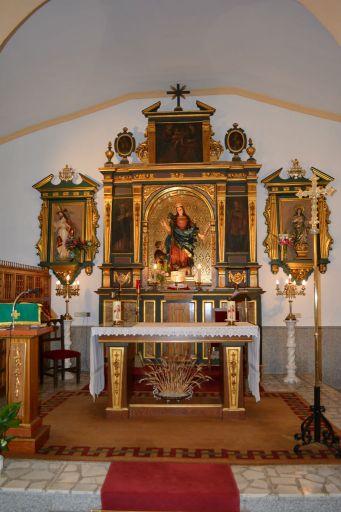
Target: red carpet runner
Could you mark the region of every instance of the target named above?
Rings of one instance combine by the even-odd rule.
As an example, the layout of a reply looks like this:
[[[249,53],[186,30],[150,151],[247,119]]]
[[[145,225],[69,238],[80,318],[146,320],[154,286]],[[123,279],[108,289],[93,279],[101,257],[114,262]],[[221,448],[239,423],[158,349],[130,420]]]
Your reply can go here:
[[[223,464],[189,464],[149,462],[112,462],[101,490],[102,510],[137,511],[228,512],[240,512],[240,502],[239,491],[230,467]]]

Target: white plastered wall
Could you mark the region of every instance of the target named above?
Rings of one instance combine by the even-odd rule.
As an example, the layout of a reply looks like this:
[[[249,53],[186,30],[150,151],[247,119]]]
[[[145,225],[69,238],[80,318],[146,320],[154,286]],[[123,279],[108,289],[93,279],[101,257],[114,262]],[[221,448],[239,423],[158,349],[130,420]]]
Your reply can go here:
[[[334,240],[327,272],[321,279],[322,326],[336,326],[341,324],[339,290],[340,272],[338,263],[341,259],[340,224],[341,206],[340,172],[337,160],[337,152],[341,138],[341,127],[338,123],[298,113],[235,96],[207,96],[198,99],[216,108],[216,114],[211,118],[216,139],[223,141],[227,129],[236,121],[254,141],[257,161],[263,165],[259,174],[258,197],[258,261],[262,266],[260,270],[260,285],[266,292],[263,296],[263,326],[282,326],[288,310],[288,302],[274,294],[276,278],[284,280],[282,270],[276,277],[272,274],[262,243],[267,233],[263,213],[267,193],[260,181],[280,167],[287,169],[293,158],[298,158],[305,169],[313,166],[335,177],[334,185],[339,191],[327,201],[331,209],[331,221],[330,230]],[[133,132],[138,144],[143,138],[146,122],[141,110],[151,104],[154,100],[139,100],[129,102],[91,115],[34,133],[0,146],[1,186],[0,259],[35,265],[39,263],[35,245],[39,238],[39,227],[38,218],[41,202],[39,193],[31,186],[51,173],[56,173],[67,164],[101,183],[102,175],[97,169],[103,166],[107,145],[125,125]],[[101,284],[101,271],[96,267],[102,263],[102,246],[96,260],[92,276],[80,275],[81,295],[71,299],[70,312],[91,312],[91,316],[86,322],[90,325],[98,323],[98,296],[94,292]],[[313,326],[313,281],[312,276],[308,282],[306,297],[297,297],[293,310],[300,313],[299,326]],[[53,276],[52,281],[52,306],[58,315],[65,311],[64,301],[53,294],[55,280]],[[98,209],[101,217],[98,238],[103,241],[103,190],[97,193]],[[185,100],[184,108],[191,108],[196,98]],[[74,318],[74,325],[85,323],[84,318]],[[168,101],[164,100],[161,108],[174,108]],[[221,159],[231,159],[226,151]]]

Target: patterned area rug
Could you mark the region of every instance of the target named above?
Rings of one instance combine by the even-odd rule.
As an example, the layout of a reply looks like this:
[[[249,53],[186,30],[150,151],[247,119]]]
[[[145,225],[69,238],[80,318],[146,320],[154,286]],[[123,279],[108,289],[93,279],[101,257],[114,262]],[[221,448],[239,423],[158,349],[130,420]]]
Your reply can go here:
[[[340,463],[329,449],[321,445],[310,445],[298,455],[294,453],[294,434],[299,432],[301,423],[310,413],[309,406],[294,392],[262,392],[261,401],[256,403],[253,397],[246,397],[246,419],[226,420],[207,417],[202,418],[185,416],[169,417],[154,417],[122,419],[106,419],[105,410],[108,401],[105,393],[94,402],[86,389],[78,391],[59,391],[41,405],[41,415],[44,419],[44,424],[51,426],[50,438],[35,457],[52,459],[109,461],[118,460],[135,460],[168,461],[173,460],[186,462],[195,461],[238,464],[293,464]]]

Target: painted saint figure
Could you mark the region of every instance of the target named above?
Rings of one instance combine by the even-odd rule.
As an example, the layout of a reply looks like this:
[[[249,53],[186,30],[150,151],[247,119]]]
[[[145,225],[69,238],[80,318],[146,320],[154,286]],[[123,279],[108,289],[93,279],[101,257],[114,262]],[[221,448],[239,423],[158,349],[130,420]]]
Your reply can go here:
[[[118,200],[115,204],[113,218],[114,216],[115,228],[113,231],[113,252],[130,252],[133,248],[132,221],[132,213],[131,209],[132,207],[130,202],[126,204],[124,200]]]
[[[199,234],[199,228],[191,220],[189,216],[185,211],[184,206],[179,202],[176,206],[176,214],[169,213],[167,220],[161,220],[161,224],[166,230],[168,234],[166,238],[165,243],[168,261],[168,267],[170,271],[176,271],[180,269],[185,269],[187,275],[191,275],[191,270],[194,264],[194,249],[199,237],[204,240],[204,235]]]
[[[62,260],[66,260],[70,258],[70,251],[67,247],[66,243],[69,238],[74,238],[75,234],[75,228],[70,218],[69,211],[65,208],[63,210],[59,209],[56,213],[57,219],[55,223],[55,228],[57,259]]]
[[[247,204],[243,198],[234,198],[231,206],[228,210],[227,223],[227,232],[228,250],[232,252],[243,252],[248,250],[248,227],[247,208]]]

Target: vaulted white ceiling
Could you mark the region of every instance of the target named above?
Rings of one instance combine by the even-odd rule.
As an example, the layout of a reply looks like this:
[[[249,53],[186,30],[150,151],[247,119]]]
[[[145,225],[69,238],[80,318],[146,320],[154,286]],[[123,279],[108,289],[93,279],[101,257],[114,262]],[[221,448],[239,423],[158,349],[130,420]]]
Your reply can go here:
[[[218,93],[239,94],[267,102],[340,121],[341,117],[341,49],[337,39],[337,20],[341,19],[341,2],[337,0],[324,0],[325,7],[340,8],[331,18],[335,24],[322,24],[303,4],[317,5],[314,0],[180,0],[51,0],[45,3],[21,24],[3,47],[0,58],[0,135],[3,142],[37,129],[103,108],[131,98],[162,96],[172,83],[186,84],[194,94],[209,94]],[[27,7],[43,3],[26,0]]]

